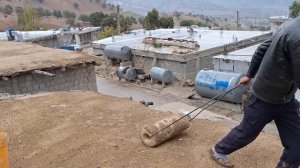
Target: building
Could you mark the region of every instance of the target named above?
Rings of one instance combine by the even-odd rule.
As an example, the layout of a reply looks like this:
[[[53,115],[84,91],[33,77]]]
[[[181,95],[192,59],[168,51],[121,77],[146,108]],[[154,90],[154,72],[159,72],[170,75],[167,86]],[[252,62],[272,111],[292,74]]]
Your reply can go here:
[[[7,93],[11,95],[55,91],[78,90],[88,90],[97,91],[95,70],[94,67],[96,63],[92,57],[84,55],[80,53],[56,49],[47,48],[32,44],[25,43],[9,42],[0,41],[0,93]]]
[[[54,48],[58,48],[63,45],[68,44],[73,44],[82,45],[89,44],[94,41],[98,39],[97,38],[101,30],[100,27],[88,27],[84,28],[74,28],[64,29],[62,28],[58,30],[40,31],[12,31],[12,36],[14,36],[15,41],[22,42],[29,42],[40,45],[46,47]],[[0,32],[0,40],[8,41],[8,36],[6,32]]]
[[[251,62],[252,57],[255,51],[259,45],[255,45],[244,49],[231,52],[226,55],[222,55],[216,56],[213,57],[214,70],[217,71],[230,72],[242,74],[245,74],[247,71]],[[296,94],[296,100],[297,98],[300,102],[300,90],[298,90],[298,92]]]
[[[275,17],[270,17],[269,19],[271,23],[271,31],[273,31],[273,32],[277,30],[279,26],[283,24],[285,22],[289,20],[290,20],[292,19],[287,16],[273,16]]]
[[[51,31],[13,31],[11,32],[11,36],[13,36],[14,41],[21,42],[29,42],[34,43],[47,47],[53,48],[57,48],[59,44],[58,43],[58,33],[59,35],[60,31],[49,30]],[[8,36],[7,32],[0,32],[0,40],[4,41],[8,41]]]
[[[95,55],[101,55],[106,45],[116,45],[127,46],[131,48],[133,55],[132,60],[135,67],[143,69],[147,73],[154,66],[165,68],[171,70],[176,78],[180,81],[184,81],[188,79],[194,79],[198,71],[205,68],[213,68],[213,56],[233,51],[260,43],[270,36],[273,33],[254,31],[234,31],[212,30],[179,28],[177,29],[163,29],[147,31],[145,30],[135,30],[128,34],[124,34],[101,40],[92,43],[93,49]]]
[[[89,27],[87,28],[79,29],[75,30],[73,38],[75,40],[75,44],[79,45],[83,45],[92,43],[93,41],[97,40],[97,39],[99,35],[101,30],[100,27]]]
[[[225,55],[214,56],[213,59],[214,70],[219,71],[232,72],[236,73],[240,73],[242,74],[247,72],[249,66],[253,55],[256,49],[259,45],[253,45],[255,46],[248,47],[244,49],[239,50],[232,52],[229,53]]]

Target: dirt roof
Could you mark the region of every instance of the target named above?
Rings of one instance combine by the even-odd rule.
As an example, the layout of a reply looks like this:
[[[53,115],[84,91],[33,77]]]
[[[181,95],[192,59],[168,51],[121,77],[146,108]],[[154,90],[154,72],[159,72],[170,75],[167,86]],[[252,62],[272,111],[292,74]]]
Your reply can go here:
[[[27,43],[10,42],[4,41],[0,41],[0,76],[10,76],[18,73],[41,69],[56,68],[72,66],[85,63],[96,63],[92,57],[79,53],[65,50],[48,48],[33,44]]]
[[[143,167],[148,168],[162,167],[166,168],[197,167],[213,168],[218,166],[211,160],[207,154],[208,149],[228,132],[229,128],[221,123],[204,120],[195,120],[188,130],[164,144],[156,148],[150,148],[143,145],[140,139],[140,135],[141,127],[145,124],[150,124],[167,117],[172,114],[164,112],[158,112],[144,106],[137,102],[106,96],[92,92],[59,92],[29,98],[14,100],[6,100],[0,102],[0,112],[1,120],[0,125],[1,131],[7,132],[10,137],[10,149],[9,147],[11,167],[75,167],[122,167],[139,168]],[[256,141],[249,146],[239,151],[231,156],[233,163],[238,167],[257,167],[264,168],[275,167],[282,150],[280,142],[277,137],[265,134],[261,134]]]

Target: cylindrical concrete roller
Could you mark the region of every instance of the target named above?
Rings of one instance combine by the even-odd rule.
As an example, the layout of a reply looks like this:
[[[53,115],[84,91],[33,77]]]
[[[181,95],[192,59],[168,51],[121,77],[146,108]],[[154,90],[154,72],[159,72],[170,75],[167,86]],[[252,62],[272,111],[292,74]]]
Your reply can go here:
[[[141,139],[146,146],[153,147],[157,146],[166,141],[172,137],[182,132],[188,128],[189,128],[190,124],[189,118],[187,117],[185,117],[172,125],[168,128],[162,131],[155,135],[154,134],[168,126],[181,117],[179,116],[176,116],[169,118],[158,121],[152,125],[146,125],[142,128],[141,135]]]

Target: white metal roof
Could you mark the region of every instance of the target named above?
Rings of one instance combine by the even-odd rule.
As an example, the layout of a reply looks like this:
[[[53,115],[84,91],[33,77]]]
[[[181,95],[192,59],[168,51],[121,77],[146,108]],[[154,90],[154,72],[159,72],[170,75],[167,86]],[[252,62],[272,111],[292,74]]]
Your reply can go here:
[[[251,62],[252,56],[241,56],[227,55],[219,55],[221,56],[216,56],[213,58],[217,59],[232,60],[247,62]]]
[[[59,31],[50,30],[48,31],[13,31],[21,34],[22,34],[23,39],[25,40],[29,40],[34,39],[40,37],[44,37],[52,35],[58,34],[61,32]],[[7,37],[6,32],[0,32],[0,40],[7,40]]]
[[[57,30],[53,30],[43,31],[13,31],[22,34],[24,40],[31,40],[36,38],[45,37],[53,35],[56,35],[61,33],[64,31],[61,29]],[[85,27],[81,29],[75,28],[71,28],[70,31],[66,31],[68,32],[75,33],[79,33],[79,34],[96,31],[100,30],[100,27]],[[0,32],[0,40],[8,40],[7,37],[6,32]]]
[[[239,50],[237,50],[233,52],[228,53],[228,55],[222,55],[216,56],[213,58],[220,59],[233,60],[240,61],[251,62],[252,57],[257,48],[260,44],[259,44],[257,45],[256,45]]]
[[[107,45],[111,44],[128,46],[133,49],[146,50],[157,52],[166,53],[172,53],[173,49],[171,47],[155,48],[151,45],[145,45],[142,40],[146,37],[168,38],[177,39],[182,39],[192,41],[197,41],[200,46],[200,48],[196,51],[200,51],[215,47],[220,46],[234,42],[238,39],[238,41],[265,34],[270,32],[252,31],[228,31],[214,30],[194,29],[195,33],[192,34],[187,31],[187,28],[179,28],[177,29],[162,29],[147,31],[143,29],[133,31],[129,34],[124,34],[120,35],[93,42],[94,45],[101,44]]]

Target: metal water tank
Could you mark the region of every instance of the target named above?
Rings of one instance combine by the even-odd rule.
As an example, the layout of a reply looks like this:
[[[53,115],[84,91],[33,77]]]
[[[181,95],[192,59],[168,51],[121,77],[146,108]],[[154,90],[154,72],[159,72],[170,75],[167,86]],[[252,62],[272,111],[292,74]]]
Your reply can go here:
[[[126,61],[130,61],[132,56],[132,53],[130,48],[126,46],[114,45],[106,45],[104,49],[104,53],[106,57],[112,59],[116,59]]]
[[[222,72],[210,70],[201,70],[197,75],[195,81],[195,88],[198,94],[201,96],[212,98],[234,87],[244,75],[243,74],[239,74],[227,72]],[[227,101],[235,103],[241,103],[242,101],[242,94],[246,91],[247,87],[240,87],[228,94],[220,100],[222,100]]]
[[[167,69],[157,67],[153,67],[150,71],[150,75],[151,79],[153,79],[157,81],[159,81],[166,84],[171,83],[174,77],[171,71]]]
[[[117,70],[117,75],[120,79],[121,78],[131,81],[135,80],[137,76],[137,73],[135,69],[131,67],[119,67]]]

